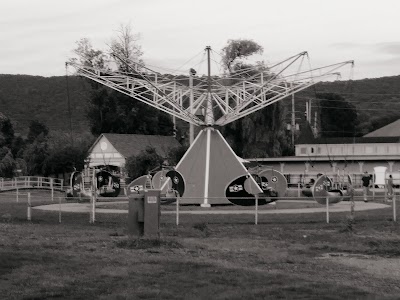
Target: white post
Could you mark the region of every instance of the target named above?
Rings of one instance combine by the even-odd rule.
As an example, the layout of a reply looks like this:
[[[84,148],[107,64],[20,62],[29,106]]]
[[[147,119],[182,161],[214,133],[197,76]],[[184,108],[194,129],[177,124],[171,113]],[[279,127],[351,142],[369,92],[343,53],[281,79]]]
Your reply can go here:
[[[27,220],[30,221],[31,221],[31,195],[29,191],[28,193],[28,199],[27,214]]]
[[[298,184],[298,197],[302,196],[301,195],[300,186],[300,181]]]
[[[326,197],[326,222],[329,223],[329,199],[330,198]]]
[[[393,211],[393,221],[395,222],[397,221],[396,214],[397,213],[396,210],[396,195],[397,194],[393,193],[393,201],[392,199],[393,203],[392,201]]]
[[[61,202],[62,202],[61,198],[62,200],[62,197],[59,197],[59,223],[61,223],[62,213],[61,214],[62,207]]]
[[[176,224],[178,227],[179,223],[179,196],[178,194],[176,201]]]
[[[16,188],[16,201],[18,204],[19,200],[19,190],[20,189]]]
[[[207,128],[206,131],[206,163],[204,181],[204,199],[202,205],[201,203],[201,207],[208,207],[212,206],[208,203],[209,183],[209,179],[210,159],[210,153],[211,133],[211,128]]]
[[[193,116],[194,111],[193,110],[194,95],[193,90],[193,75],[191,71],[189,71],[189,80],[190,98],[190,112]],[[189,125],[189,137],[190,145],[192,145],[194,140],[194,126],[191,122]]]
[[[255,195],[255,225],[259,224],[258,223],[258,195]]]
[[[54,191],[53,182],[53,178],[50,178],[50,182],[51,192],[51,199],[53,203],[54,201]]]
[[[96,197],[96,191],[97,193],[95,177],[95,172],[93,172],[92,183],[92,191],[91,202],[90,219],[90,223],[94,224],[95,222],[95,215]]]

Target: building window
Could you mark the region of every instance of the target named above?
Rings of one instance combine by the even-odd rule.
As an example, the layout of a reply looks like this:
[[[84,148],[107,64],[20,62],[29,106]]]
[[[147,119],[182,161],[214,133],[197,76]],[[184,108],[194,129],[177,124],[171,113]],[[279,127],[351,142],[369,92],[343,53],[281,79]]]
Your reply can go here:
[[[311,153],[314,153],[314,149],[315,148],[311,147]]]
[[[300,154],[306,154],[306,147],[301,147],[300,150]]]

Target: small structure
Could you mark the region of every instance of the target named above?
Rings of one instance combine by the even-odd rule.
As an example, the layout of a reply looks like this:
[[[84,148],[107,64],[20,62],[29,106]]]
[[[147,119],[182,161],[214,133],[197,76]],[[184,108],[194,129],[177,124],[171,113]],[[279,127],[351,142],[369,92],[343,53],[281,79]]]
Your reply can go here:
[[[318,173],[335,174],[345,171],[345,173],[355,175],[356,183],[361,184],[361,178],[364,171],[374,172],[374,168],[379,166],[386,167],[389,173],[398,172],[400,169],[400,119],[394,122],[362,137],[322,138],[314,138],[309,128],[305,127],[295,146],[295,156],[268,158],[247,158],[248,161],[268,166],[278,170],[287,176],[289,183],[294,183],[301,182],[312,177],[316,178]]]
[[[89,150],[89,154],[87,160],[87,165],[89,168],[93,167],[110,166],[119,171],[124,168],[127,158],[129,157],[138,155],[147,148],[150,147],[154,148],[158,154],[164,158],[167,158],[169,151],[175,148],[178,148],[182,145],[172,136],[149,135],[131,134],[124,134],[102,133]]]

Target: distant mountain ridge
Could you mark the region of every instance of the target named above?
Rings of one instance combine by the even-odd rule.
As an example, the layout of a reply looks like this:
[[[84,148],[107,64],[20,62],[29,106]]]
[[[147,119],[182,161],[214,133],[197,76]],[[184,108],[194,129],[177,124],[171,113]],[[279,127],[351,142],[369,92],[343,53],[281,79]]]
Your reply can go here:
[[[15,131],[25,135],[30,121],[36,119],[46,124],[50,130],[69,132],[68,96],[70,101],[72,126],[73,132],[79,133],[90,131],[86,117],[86,111],[89,100],[91,87],[85,78],[74,76],[68,76],[68,90],[67,88],[67,76],[44,77],[38,76],[0,74],[0,112],[10,118],[14,125]],[[349,101],[354,104],[359,112],[361,127],[365,129],[366,133],[374,129],[371,122],[386,116],[389,124],[394,118],[400,118],[400,76],[391,76],[372,79],[355,80],[350,82],[339,81],[331,82],[323,82],[295,95],[296,99],[296,112],[301,115],[305,108],[305,99],[314,97],[315,92],[334,92],[342,95]],[[282,102],[290,109],[290,97]],[[319,104],[316,100],[314,104],[317,108]]]

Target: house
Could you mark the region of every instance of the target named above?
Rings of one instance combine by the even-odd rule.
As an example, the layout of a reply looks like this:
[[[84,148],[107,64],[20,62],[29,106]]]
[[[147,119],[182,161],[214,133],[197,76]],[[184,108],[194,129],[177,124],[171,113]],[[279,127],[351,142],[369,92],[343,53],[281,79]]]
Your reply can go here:
[[[149,135],[131,134],[124,134],[102,133],[89,150],[89,154],[87,160],[87,167],[93,167],[108,166],[115,170],[119,171],[123,170],[127,158],[138,155],[148,147],[154,148],[158,154],[164,158],[167,158],[168,153],[171,149],[178,148],[182,145],[172,136]]]
[[[288,179],[292,178],[294,183],[303,177],[314,176],[319,173],[348,173],[356,175],[355,178],[359,178],[364,171],[373,173],[375,167],[382,166],[387,168],[387,172],[400,172],[400,119],[394,122],[362,137],[326,138],[315,138],[306,129],[295,145],[295,156],[268,158],[247,158],[248,161],[255,162],[261,165],[272,167],[287,175]]]

